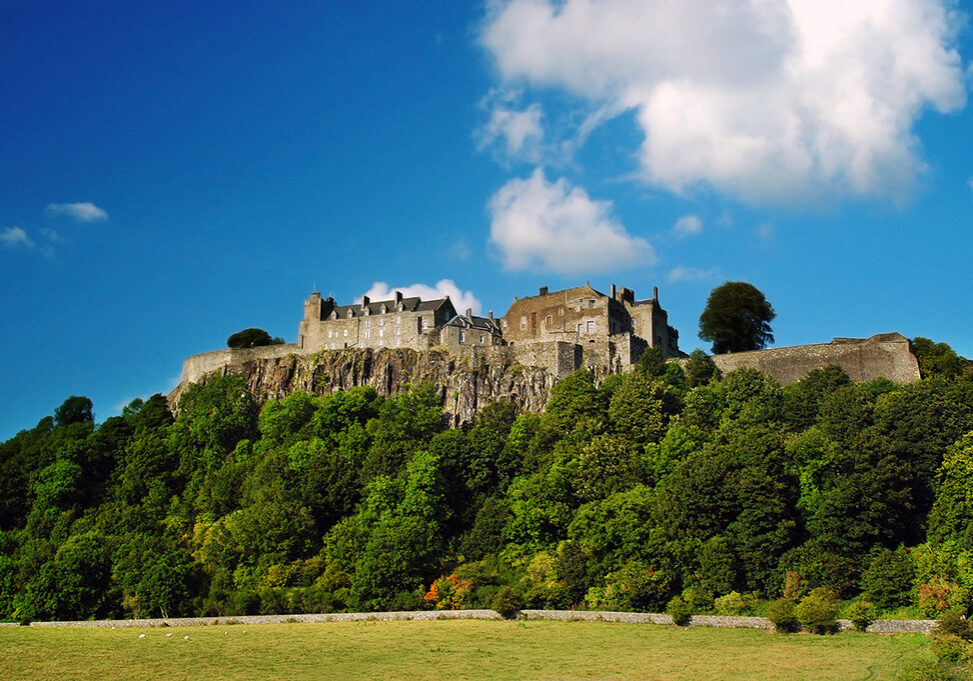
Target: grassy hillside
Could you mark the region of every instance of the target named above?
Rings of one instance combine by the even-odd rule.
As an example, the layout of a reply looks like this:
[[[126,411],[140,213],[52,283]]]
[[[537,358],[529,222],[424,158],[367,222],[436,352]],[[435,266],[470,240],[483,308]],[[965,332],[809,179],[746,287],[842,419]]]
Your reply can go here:
[[[614,623],[443,621],[211,626],[207,627],[103,630],[0,627],[0,677],[28,681],[66,678],[187,681],[282,678],[375,679],[449,679],[475,681],[525,679],[614,679],[718,681],[841,681],[894,679],[919,653],[926,639],[921,636],[883,637],[850,633],[827,637],[807,635],[785,636],[750,630],[683,629]]]

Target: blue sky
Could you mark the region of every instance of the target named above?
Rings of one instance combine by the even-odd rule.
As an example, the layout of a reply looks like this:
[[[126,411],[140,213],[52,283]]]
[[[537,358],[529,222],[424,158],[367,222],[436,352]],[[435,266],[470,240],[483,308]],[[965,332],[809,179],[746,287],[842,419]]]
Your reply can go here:
[[[294,342],[305,296],[315,288],[346,303],[363,294],[420,285],[450,293],[458,305],[503,314],[514,297],[589,281],[604,292],[613,281],[647,298],[655,285],[686,352],[700,346],[697,320],[711,289],[727,280],[748,280],[763,291],[779,315],[773,324],[777,347],[892,331],[946,342],[973,358],[973,317],[968,293],[973,247],[973,120],[968,102],[972,48],[969,4],[932,0],[730,2],[619,0],[510,0],[506,2],[33,2],[0,0],[0,312],[6,347],[0,362],[0,439],[32,426],[73,393],[92,397],[100,421],[133,399],[171,390],[187,355],[220,348],[232,332],[254,325]]]

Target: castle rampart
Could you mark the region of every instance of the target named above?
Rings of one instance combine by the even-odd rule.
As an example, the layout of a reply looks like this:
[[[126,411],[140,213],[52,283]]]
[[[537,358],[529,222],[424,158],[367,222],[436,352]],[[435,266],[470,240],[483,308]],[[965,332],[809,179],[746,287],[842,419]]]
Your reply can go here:
[[[777,348],[756,351],[716,355],[711,358],[724,374],[742,367],[752,368],[774,377],[783,384],[793,383],[802,379],[812,370],[834,365],[841,367],[854,382],[865,381],[883,377],[898,383],[908,383],[920,379],[918,363],[911,351],[909,340],[897,332],[874,335],[867,339],[836,338],[830,343]]]

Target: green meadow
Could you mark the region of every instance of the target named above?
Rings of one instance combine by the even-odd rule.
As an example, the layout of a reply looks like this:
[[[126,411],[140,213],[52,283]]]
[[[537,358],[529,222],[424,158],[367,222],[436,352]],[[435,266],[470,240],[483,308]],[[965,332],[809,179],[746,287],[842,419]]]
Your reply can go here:
[[[920,653],[928,639],[917,635],[878,636],[848,632],[833,636],[787,635],[752,630],[691,628],[589,622],[441,621],[433,622],[369,622],[106,629],[78,628],[0,627],[0,678],[28,681],[58,679],[106,679],[186,681],[268,679],[393,679],[428,680],[597,679],[677,681],[871,681],[894,680]]]

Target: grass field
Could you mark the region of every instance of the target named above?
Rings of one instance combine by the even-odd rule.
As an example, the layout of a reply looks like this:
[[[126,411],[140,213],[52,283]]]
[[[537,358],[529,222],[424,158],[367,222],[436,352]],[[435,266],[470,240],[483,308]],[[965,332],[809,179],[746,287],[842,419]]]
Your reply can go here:
[[[927,638],[913,634],[888,637],[847,632],[836,636],[786,635],[743,629],[678,628],[617,623],[464,621],[369,622],[112,629],[0,627],[0,679],[36,680],[67,679],[185,680],[312,679],[428,679],[433,680],[590,679],[726,681],[891,681],[924,644]]]

